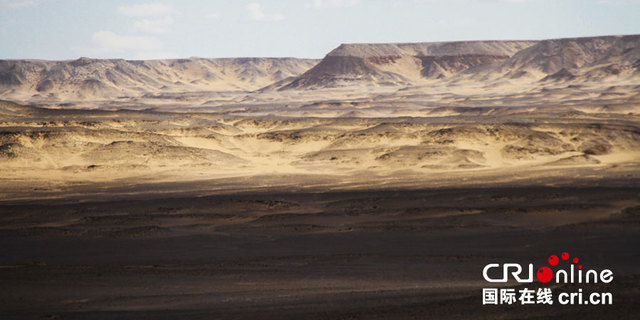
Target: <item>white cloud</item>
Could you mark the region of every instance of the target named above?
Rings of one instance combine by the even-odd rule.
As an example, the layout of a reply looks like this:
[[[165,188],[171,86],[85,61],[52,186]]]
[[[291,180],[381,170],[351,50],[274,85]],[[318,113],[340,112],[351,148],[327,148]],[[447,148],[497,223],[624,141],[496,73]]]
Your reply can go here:
[[[264,13],[262,9],[261,4],[253,2],[246,5],[246,9],[249,11],[249,15],[252,20],[261,21],[279,21],[284,19],[283,15],[278,13],[268,14]]]
[[[455,18],[453,19],[440,19],[435,21],[437,24],[443,27],[447,27],[464,28],[472,26],[475,21],[474,19],[469,19]]]
[[[332,8],[349,7],[357,5],[360,1],[361,0],[313,0],[312,5],[315,8]]]
[[[153,37],[137,36],[119,35],[110,31],[98,31],[93,33],[92,38],[92,47],[77,47],[72,49],[82,55],[93,56],[98,57],[114,55],[114,54],[119,56],[131,51],[142,53],[146,52],[157,51],[163,48],[163,42]]]
[[[464,3],[479,2],[483,2],[487,3],[492,2],[513,3],[523,3],[534,2],[545,1],[543,0],[445,0],[412,0],[413,2],[420,3],[436,3],[455,2]],[[558,0],[556,1],[560,1],[562,0]]]
[[[164,44],[161,40],[154,36],[122,35],[109,31],[98,31],[93,33],[91,40],[91,45],[82,47],[71,48],[78,54],[96,57],[130,57],[150,59],[151,58],[164,58],[176,56],[162,51]],[[132,24],[135,30],[152,35],[159,35],[169,33],[174,25],[174,16],[180,12],[170,5],[159,3],[144,3],[140,4],[118,6],[117,11],[122,15],[129,17]]]
[[[160,3],[146,3],[144,4],[140,4],[124,6],[119,6],[117,11],[121,14],[133,18],[133,26],[139,31],[152,34],[164,34],[170,32],[174,22],[173,15],[179,12],[172,6]]]
[[[155,34],[164,34],[169,32],[174,22],[173,18],[170,16],[160,18],[152,19],[143,19],[134,21],[134,27],[139,30],[145,32]]]
[[[122,36],[109,31],[98,31],[93,34],[92,38],[92,42],[99,47],[107,51],[119,52],[127,50],[156,50],[162,48],[163,45],[161,41],[153,37],[135,36]]]
[[[171,52],[163,51],[164,43],[155,37],[145,36],[120,35],[110,31],[99,31],[92,34],[92,46],[86,47],[75,47],[71,48],[73,52],[80,56],[86,56],[96,58],[121,58],[141,60],[162,59],[174,59],[180,57],[176,54]]]
[[[599,0],[598,3],[598,4],[605,5],[633,5],[640,4],[640,0]]]
[[[220,13],[218,12],[212,12],[205,15],[206,20],[207,19],[216,19],[220,17]]]
[[[46,0],[0,0],[0,9],[5,9],[10,10],[24,8],[35,7],[39,5]]]
[[[37,1],[25,0],[23,1],[2,1],[2,7],[10,9],[12,9],[24,7],[32,7],[37,5]]]
[[[159,3],[146,3],[144,4],[140,4],[121,6],[118,7],[118,12],[126,16],[133,17],[159,17],[171,15],[177,12],[175,8],[170,5]]]

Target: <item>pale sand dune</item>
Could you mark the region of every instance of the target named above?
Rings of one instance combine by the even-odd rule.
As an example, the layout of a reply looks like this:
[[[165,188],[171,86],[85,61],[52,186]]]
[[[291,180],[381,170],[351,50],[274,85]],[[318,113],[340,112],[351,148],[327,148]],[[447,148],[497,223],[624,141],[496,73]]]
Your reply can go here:
[[[462,179],[512,179],[515,173],[540,178],[548,176],[545,170],[560,167],[602,177],[629,172],[636,174],[640,159],[640,133],[636,116],[611,113],[574,113],[566,117],[568,110],[560,99],[558,108],[531,107],[521,111],[516,108],[461,108],[432,115],[415,111],[414,118],[388,117],[393,108],[371,112],[369,104],[360,111],[364,114],[382,112],[386,118],[321,118],[248,115],[243,116],[200,113],[117,112],[67,111],[32,108],[3,103],[3,113],[14,115],[1,123],[0,150],[4,200],[16,196],[6,191],[27,183],[46,184],[55,189],[81,184],[125,183],[130,184],[171,181],[201,181],[213,179],[233,178],[238,188],[259,186],[251,177],[269,177],[271,186],[301,183],[310,177],[321,177],[365,188],[375,186],[382,181],[427,186],[441,181],[442,177],[458,177]],[[331,104],[316,104],[322,113]],[[344,103],[336,106],[344,110]],[[456,114],[453,119],[445,114]]]

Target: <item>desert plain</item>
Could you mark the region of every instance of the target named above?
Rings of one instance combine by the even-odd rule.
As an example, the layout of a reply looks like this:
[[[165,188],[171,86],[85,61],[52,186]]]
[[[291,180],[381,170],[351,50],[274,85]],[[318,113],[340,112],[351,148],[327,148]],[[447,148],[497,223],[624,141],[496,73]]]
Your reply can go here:
[[[640,272],[640,35],[531,41],[484,41],[392,44],[342,44],[322,59],[267,58],[189,59],[135,61],[80,58],[72,61],[0,60],[0,234],[0,315],[6,319],[494,319],[638,318]],[[563,252],[578,256],[585,267],[614,270],[614,282],[591,285],[588,290],[613,292],[614,305],[482,305],[483,267],[495,261],[544,264],[549,256]],[[576,284],[552,284],[554,292],[575,291]],[[523,287],[512,281],[500,286]]]

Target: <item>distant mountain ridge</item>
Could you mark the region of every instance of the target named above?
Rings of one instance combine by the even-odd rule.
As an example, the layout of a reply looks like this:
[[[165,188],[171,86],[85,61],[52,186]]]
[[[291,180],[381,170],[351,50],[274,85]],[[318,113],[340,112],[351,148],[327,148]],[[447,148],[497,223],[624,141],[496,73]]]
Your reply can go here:
[[[219,91],[239,90],[250,91],[267,85],[273,82],[303,73],[319,61],[312,59],[282,58],[224,58],[212,59],[200,58],[157,60],[137,60],[80,58],[76,60],[60,61],[30,60],[0,60],[0,97],[30,98],[34,97],[51,98],[89,99],[112,98],[123,96],[137,96],[145,94],[162,92]]]
[[[479,81],[494,80],[500,78],[512,79],[527,76],[534,80],[557,81],[580,80],[593,80],[613,76],[627,77],[639,75],[640,67],[640,35],[611,36],[557,39],[537,41],[477,41],[387,44],[343,44],[329,53],[319,64],[296,78],[272,86],[281,90],[295,89],[352,86],[408,85],[423,83],[435,79],[459,79],[467,77]]]
[[[502,72],[507,72],[511,75],[524,71],[531,70],[539,71],[547,75],[560,74],[569,72],[575,75],[583,74],[592,78],[599,76],[619,75],[626,71],[637,73],[640,62],[640,35],[630,35],[626,36],[614,36],[542,40],[535,45],[518,52],[501,66]]]
[[[299,90],[346,87],[427,85],[436,81],[453,81],[468,80],[486,83],[493,81],[566,82],[596,81],[613,78],[619,79],[640,77],[640,35],[556,39],[535,41],[468,41],[413,43],[344,44],[329,52],[322,60],[287,58],[240,58],[210,59],[198,58],[142,61],[116,59],[104,60],[84,58],[66,61],[20,60],[0,60],[0,98],[18,101],[35,101],[95,100],[127,97],[145,97],[159,95],[172,98],[179,97],[180,93],[201,92]]]

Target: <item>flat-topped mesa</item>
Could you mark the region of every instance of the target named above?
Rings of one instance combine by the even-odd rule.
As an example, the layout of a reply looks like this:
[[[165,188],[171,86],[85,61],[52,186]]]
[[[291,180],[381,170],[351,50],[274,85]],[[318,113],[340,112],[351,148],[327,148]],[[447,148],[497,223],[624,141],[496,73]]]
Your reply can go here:
[[[448,77],[473,67],[480,65],[505,61],[515,53],[536,43],[535,41],[465,41],[461,42],[401,43],[379,44],[343,44],[332,51],[316,66],[289,83],[283,85],[282,89],[309,87],[335,87],[351,85],[400,85],[413,83],[428,79]]]
[[[276,87],[284,89],[361,86],[407,85],[426,83],[435,79],[451,78],[458,79],[469,79],[482,82],[493,81],[509,81],[516,78],[522,78],[531,82],[566,81],[576,82],[587,81],[597,81],[610,77],[621,79],[640,77],[640,35],[629,35],[558,39],[535,41],[474,41],[419,43],[361,44],[344,44],[331,51],[318,65],[294,79],[281,83]]]
[[[343,44],[330,52],[326,56],[348,56],[366,58],[373,57],[396,56],[442,56],[465,55],[500,55],[511,56],[521,50],[536,44],[536,41],[459,41],[457,42],[436,42],[414,43],[392,43],[370,44]]]

